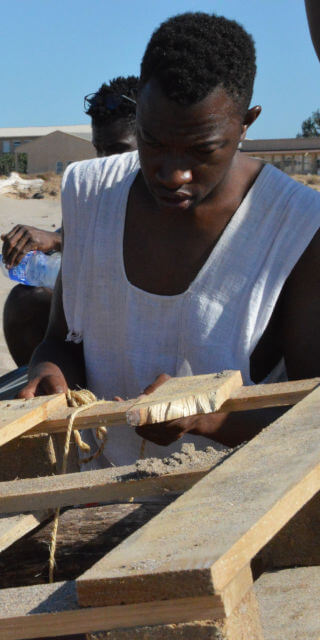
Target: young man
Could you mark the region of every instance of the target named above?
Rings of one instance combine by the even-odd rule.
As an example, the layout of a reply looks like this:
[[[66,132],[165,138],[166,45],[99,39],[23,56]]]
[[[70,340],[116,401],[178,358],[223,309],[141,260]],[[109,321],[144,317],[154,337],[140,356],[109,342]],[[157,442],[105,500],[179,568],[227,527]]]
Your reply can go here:
[[[107,156],[137,149],[135,130],[135,118],[138,78],[134,76],[114,78],[108,85],[104,83],[97,92],[85,97],[85,103],[86,113],[91,117],[92,127],[92,144],[96,149],[98,157]],[[11,291],[5,303],[3,317],[4,333],[9,351],[18,366],[26,365],[29,361],[34,350],[44,337],[48,323],[52,294],[52,290],[44,287],[33,287],[21,285],[16,285]],[[54,251],[61,251],[61,231],[53,232],[42,230],[26,225],[18,224],[10,232],[1,236],[4,242],[2,251],[3,257],[8,267],[16,266],[29,250],[38,250],[47,253]]]
[[[318,0],[305,0],[305,4],[310,33],[314,48],[317,55],[320,61],[320,6]]]
[[[320,262],[320,196],[271,166],[243,155],[237,148],[262,108],[250,105],[255,72],[255,53],[252,38],[235,22],[202,13],[189,13],[167,20],[152,36],[142,61],[137,110],[138,153],[74,164],[65,175],[63,193],[65,243],[61,283],[57,286],[47,337],[34,354],[29,373],[30,382],[21,395],[25,398],[67,390],[67,386],[86,385],[99,397],[135,397],[145,389],[148,393],[164,380],[163,371],[174,377],[240,368],[245,384],[279,380],[283,375],[293,379],[319,375],[320,341],[317,326],[320,310],[319,286]],[[165,455],[179,447],[178,438],[204,446],[214,439],[232,446],[255,435],[270,419],[269,414],[250,413],[196,416],[134,431],[127,427],[111,429],[101,464],[128,464],[138,457],[141,443],[137,435],[147,439],[146,455]]]

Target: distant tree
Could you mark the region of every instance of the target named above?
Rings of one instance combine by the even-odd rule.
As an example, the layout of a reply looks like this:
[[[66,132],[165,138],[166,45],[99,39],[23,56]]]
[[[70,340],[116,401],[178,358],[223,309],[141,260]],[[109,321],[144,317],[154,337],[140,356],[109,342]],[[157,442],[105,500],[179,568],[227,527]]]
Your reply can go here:
[[[9,173],[15,169],[15,158],[13,153],[2,153],[4,154],[0,154],[0,175],[9,175]]]
[[[311,114],[313,115],[303,121],[301,126],[302,132],[297,133],[297,137],[316,137],[320,136],[320,108]]]
[[[17,164],[18,164],[17,168],[20,173],[24,173],[25,175],[27,172],[27,153],[23,152],[17,154]]]

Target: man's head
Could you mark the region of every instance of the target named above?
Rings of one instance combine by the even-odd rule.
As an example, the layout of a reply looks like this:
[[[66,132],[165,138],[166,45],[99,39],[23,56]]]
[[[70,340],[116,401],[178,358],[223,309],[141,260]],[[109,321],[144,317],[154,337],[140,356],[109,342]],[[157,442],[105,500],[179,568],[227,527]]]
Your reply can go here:
[[[236,22],[203,13],[186,13],[172,18],[163,23],[151,38],[142,61],[137,110],[137,133],[141,167],[147,186],[161,207],[165,206],[166,198],[170,201],[175,193],[182,194],[179,208],[189,208],[198,204],[220,188],[238,156],[236,152],[240,141],[244,138],[247,129],[260,113],[260,107],[249,108],[256,68],[254,44],[251,37]]]
[[[140,89],[152,78],[157,80],[166,97],[183,106],[187,106],[197,103],[218,87],[222,87],[237,105],[242,114],[246,113],[251,99],[256,69],[254,44],[252,38],[238,23],[219,16],[198,12],[179,15],[165,21],[153,34],[148,44],[141,64]]]
[[[97,92],[86,97],[85,101],[86,109],[86,113],[91,116],[92,122],[92,142],[96,149],[98,157],[106,156],[132,150],[137,149],[135,124],[136,108],[135,102],[137,94],[138,78],[134,76],[125,77],[119,77],[112,80],[108,85],[104,83]]]

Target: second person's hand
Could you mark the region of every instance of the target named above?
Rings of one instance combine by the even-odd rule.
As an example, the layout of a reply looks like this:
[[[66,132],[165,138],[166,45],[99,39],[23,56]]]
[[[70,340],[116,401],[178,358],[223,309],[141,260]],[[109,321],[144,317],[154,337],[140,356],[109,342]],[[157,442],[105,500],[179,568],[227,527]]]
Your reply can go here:
[[[61,250],[61,237],[60,233],[47,231],[26,225],[17,225],[9,232],[0,236],[3,241],[2,254],[3,261],[9,269],[19,264],[24,255],[30,251],[37,250],[47,253],[50,251],[57,251]]]

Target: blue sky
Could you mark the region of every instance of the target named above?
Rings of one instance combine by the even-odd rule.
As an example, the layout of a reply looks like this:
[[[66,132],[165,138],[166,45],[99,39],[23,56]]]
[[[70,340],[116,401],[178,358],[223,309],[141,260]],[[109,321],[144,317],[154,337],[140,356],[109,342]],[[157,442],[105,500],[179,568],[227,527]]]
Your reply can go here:
[[[320,106],[320,64],[314,52],[309,35],[303,0],[54,0],[0,0],[1,18],[0,30],[2,99],[0,105],[0,127],[19,126],[76,124],[90,122],[83,112],[83,96],[97,89],[101,83],[119,75],[138,74],[140,61],[146,44],[153,30],[167,17],[188,10],[199,10],[216,13],[237,20],[253,35],[257,49],[258,72],[252,104],[262,104],[262,114],[249,133],[248,138],[294,137],[300,128],[301,122]]]

